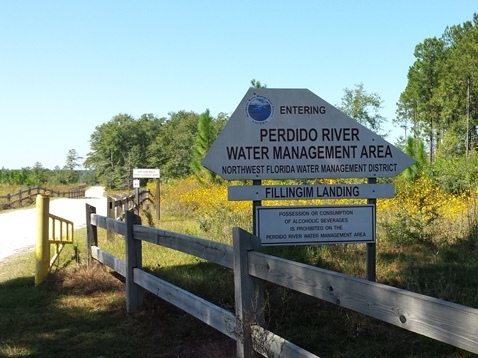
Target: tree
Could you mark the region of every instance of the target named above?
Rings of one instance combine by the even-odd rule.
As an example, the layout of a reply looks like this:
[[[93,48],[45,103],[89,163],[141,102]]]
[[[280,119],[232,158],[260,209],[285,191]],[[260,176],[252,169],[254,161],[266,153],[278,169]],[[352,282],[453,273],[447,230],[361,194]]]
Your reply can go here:
[[[209,109],[205,109],[207,110],[199,117],[197,134],[192,156],[191,167],[193,173],[199,181],[203,182],[206,181],[212,182],[217,180],[217,174],[202,166],[201,162],[214,141],[217,135],[216,129],[214,125],[213,119],[210,115]]]
[[[267,85],[266,84],[262,85],[260,81],[254,79],[253,78],[250,82],[252,88],[267,88]]]
[[[147,163],[152,167],[156,167],[161,169],[162,176],[172,178],[184,177],[191,174],[191,163],[194,144],[198,129],[198,123],[199,115],[194,112],[181,111],[176,113],[171,113],[170,116],[164,123],[152,142],[148,147],[149,156]]]
[[[435,144],[439,142],[440,132],[440,120],[441,103],[438,99],[437,94],[441,66],[445,51],[445,42],[435,37],[426,39],[415,47],[414,55],[416,60],[409,70],[407,87],[400,97],[397,114],[402,122],[408,120],[413,123],[412,129],[416,140],[422,135],[427,136],[429,148],[429,161],[432,163],[435,149]]]
[[[28,179],[27,185],[32,185],[39,186],[45,184],[48,180],[48,169],[44,168],[42,164],[40,162],[36,162],[34,166],[31,170],[31,173]]]
[[[64,168],[65,173],[62,177],[64,178],[65,184],[78,182],[79,178],[79,173],[75,170],[81,166],[82,165],[78,162],[83,158],[79,156],[76,150],[74,149],[70,149],[67,154],[66,161]]]
[[[478,122],[478,62],[478,15],[474,14],[473,20],[446,28],[441,38],[428,38],[416,46],[414,54],[416,60],[409,70],[407,86],[400,96],[398,106],[396,123],[404,125],[410,124],[415,138],[426,139],[428,145],[429,161],[433,162],[438,155],[457,155],[468,154],[471,149],[478,149],[478,141],[476,129]]]
[[[74,149],[70,149],[67,154],[66,160],[65,169],[72,171],[80,167],[82,165],[78,162],[83,158],[78,155],[77,151]]]
[[[424,145],[423,141],[416,139],[412,137],[408,137],[405,148],[405,153],[417,161],[411,166],[405,169],[404,174],[406,178],[410,181],[414,181],[420,177],[426,167],[427,163],[427,156]]]
[[[408,73],[408,83],[406,88],[400,95],[399,101],[397,103],[397,112],[396,110],[397,117],[392,121],[395,125],[405,129],[405,134],[404,138],[407,138],[407,131],[409,128],[413,138],[418,139],[422,131],[420,124],[418,112],[419,95],[418,94],[419,82],[412,79],[417,75],[415,69],[411,67]]]
[[[439,90],[443,106],[442,117],[446,124],[446,128],[454,131],[454,135],[461,138],[461,145],[455,148],[468,156],[469,151],[477,146],[475,132],[476,124],[478,116],[478,105],[477,101],[478,95],[478,54],[478,26],[477,22],[478,18],[475,13],[474,20],[474,24],[468,21],[459,26],[454,26],[447,28],[443,37],[447,45],[447,55],[443,62],[443,67]]]
[[[382,101],[379,95],[374,93],[370,94],[364,90],[364,85],[361,83],[356,85],[354,89],[344,89],[345,94],[342,98],[342,103],[337,107],[343,112],[359,122],[376,133],[385,137],[386,133],[380,133],[382,130],[382,126],[386,119],[380,115],[379,111],[382,105]]]
[[[154,141],[159,134],[164,120],[157,118],[150,114],[146,114],[142,116],[137,120],[130,115],[126,114],[118,114],[108,122],[96,127],[94,132],[91,136],[90,142],[91,152],[88,153],[84,163],[85,167],[95,170],[98,179],[108,188],[124,189],[129,188],[131,183],[132,169],[136,167],[145,167],[150,159],[149,147]]]

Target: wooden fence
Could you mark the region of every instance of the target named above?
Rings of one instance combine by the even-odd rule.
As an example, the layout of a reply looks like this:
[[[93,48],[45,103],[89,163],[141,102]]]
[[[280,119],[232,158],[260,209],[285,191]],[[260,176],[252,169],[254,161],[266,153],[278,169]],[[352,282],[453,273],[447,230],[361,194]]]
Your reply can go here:
[[[137,213],[141,206],[147,201],[152,202],[149,189],[143,188],[136,190],[133,194],[127,195],[120,195],[116,198],[109,196],[107,198],[107,217],[116,219],[120,220],[124,219],[125,212],[132,211]]]
[[[178,307],[235,340],[238,357],[252,357],[256,352],[267,357],[317,357],[267,330],[262,316],[263,282],[267,281],[369,316],[402,328],[478,354],[478,309],[468,307],[397,288],[261,253],[260,239],[239,228],[233,228],[233,246],[174,232],[140,225],[139,217],[130,212],[126,212],[126,221],[124,222],[97,215],[94,207],[87,205],[87,231],[88,265],[94,259],[106,265],[126,278],[126,308],[129,313],[141,308],[144,289]],[[142,270],[142,240],[199,257],[234,270],[235,298],[235,312],[230,312]],[[98,248],[97,227],[110,230],[126,237],[126,260],[122,260]]]
[[[126,212],[131,211],[139,215],[139,211],[143,206],[145,202],[152,202],[149,189],[142,188],[140,189],[136,189],[134,193],[126,196],[119,196],[115,198],[108,196],[107,199],[107,217],[118,220],[124,220]],[[113,231],[109,230],[107,232],[107,241],[112,240],[114,233]],[[149,221],[152,221],[151,217]]]
[[[8,194],[0,197],[0,210],[21,207],[25,205],[30,205],[35,202],[37,195],[48,195],[51,197],[80,198],[85,198],[85,193],[86,185],[82,184],[77,188],[66,191],[58,191],[38,186],[34,187],[29,187],[26,189],[20,190],[17,192]]]

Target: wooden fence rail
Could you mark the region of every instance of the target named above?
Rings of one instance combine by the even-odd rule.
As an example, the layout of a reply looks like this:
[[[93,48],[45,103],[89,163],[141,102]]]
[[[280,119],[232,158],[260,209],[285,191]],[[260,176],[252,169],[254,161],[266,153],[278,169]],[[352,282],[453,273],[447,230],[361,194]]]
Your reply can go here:
[[[126,308],[129,313],[141,308],[143,290],[147,290],[173,304],[232,338],[236,340],[237,357],[252,357],[254,351],[268,357],[316,357],[310,353],[267,330],[263,325],[261,292],[263,282],[267,281],[367,315],[402,328],[478,354],[478,309],[468,307],[374,282],[260,253],[260,239],[239,228],[233,228],[233,246],[178,233],[140,225],[139,217],[127,212],[126,221],[122,222],[97,215],[95,208],[87,205],[87,241],[90,264],[93,258],[115,270],[126,278]],[[235,298],[235,313],[226,310],[150,274],[142,270],[142,240],[206,259],[234,270]],[[97,227],[111,230],[126,237],[126,261],[122,260],[100,249],[97,242]]]
[[[2,196],[0,196],[0,210],[9,209],[18,207],[22,207],[25,205],[29,205],[35,202],[37,195],[48,195],[51,197],[80,198],[85,198],[85,193],[86,185],[82,184],[77,188],[66,191],[60,191],[38,186],[34,187],[29,187],[25,189],[12,193]]]

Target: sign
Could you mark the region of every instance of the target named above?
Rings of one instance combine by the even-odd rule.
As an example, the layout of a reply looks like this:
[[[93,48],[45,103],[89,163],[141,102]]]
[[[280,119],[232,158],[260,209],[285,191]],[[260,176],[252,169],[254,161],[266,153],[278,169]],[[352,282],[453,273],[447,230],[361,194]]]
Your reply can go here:
[[[207,153],[202,162],[204,166],[225,179],[236,180],[331,178],[354,178],[393,177],[414,163],[413,159],[376,134],[325,101],[307,89],[284,89],[250,88],[222,131]]]
[[[395,192],[393,184],[338,184],[334,185],[288,185],[284,186],[278,185],[228,186],[228,200],[293,200],[316,199],[345,199],[366,198],[370,199],[383,198],[392,198]]]
[[[133,168],[133,178],[155,178],[159,179],[160,177],[160,169],[139,169],[135,168],[134,170]]]
[[[133,188],[140,188],[140,180],[138,179],[134,179],[133,182]]]
[[[261,206],[256,208],[257,232],[263,246],[282,245],[301,245],[323,243],[375,243],[375,205],[350,205],[348,206],[304,206],[298,207],[284,206],[280,207],[274,206]]]

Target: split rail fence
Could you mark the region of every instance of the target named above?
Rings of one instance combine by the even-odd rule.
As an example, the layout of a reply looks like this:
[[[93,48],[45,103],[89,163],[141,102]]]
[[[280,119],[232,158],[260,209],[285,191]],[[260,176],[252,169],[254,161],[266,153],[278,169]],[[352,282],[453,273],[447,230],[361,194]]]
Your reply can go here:
[[[37,195],[47,195],[51,197],[78,198],[85,198],[85,193],[86,185],[82,184],[77,188],[66,191],[60,191],[38,186],[34,187],[29,187],[25,189],[12,193],[2,196],[0,196],[0,210],[21,207],[25,205],[30,205],[35,202]]]
[[[197,318],[235,340],[238,357],[251,357],[257,353],[267,357],[317,357],[310,353],[264,328],[263,308],[263,282],[267,281],[372,317],[391,324],[474,353],[478,353],[478,309],[472,308],[374,282],[261,253],[261,239],[237,227],[233,229],[233,246],[192,236],[141,225],[141,218],[127,211],[125,222],[97,215],[94,207],[86,205],[87,225],[88,265],[96,260],[125,277],[126,287],[126,312],[133,312],[141,308],[144,290],[149,291]],[[235,312],[231,312],[142,270],[142,240],[199,257],[234,270],[235,300]],[[126,246],[125,261],[116,257],[98,247],[97,227],[125,236]]]

